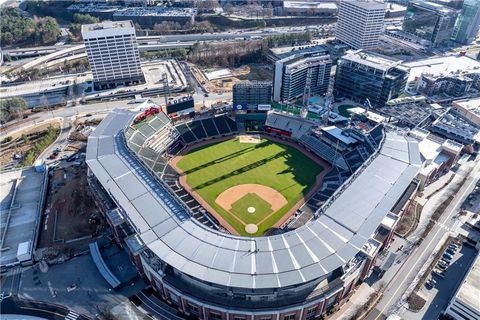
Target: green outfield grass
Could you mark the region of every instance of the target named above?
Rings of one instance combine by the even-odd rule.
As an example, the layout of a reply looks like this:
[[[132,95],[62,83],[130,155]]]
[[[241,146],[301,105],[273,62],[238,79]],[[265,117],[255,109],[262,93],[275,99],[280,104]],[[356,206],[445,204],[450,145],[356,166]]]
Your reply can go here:
[[[187,176],[187,183],[234,228],[242,235],[247,235],[242,224],[236,218],[216,204],[215,199],[224,191],[234,186],[242,184],[261,184],[273,188],[282,194],[287,199],[288,204],[273,214],[258,226],[258,232],[254,235],[259,236],[278,221],[296,203],[304,196],[315,182],[317,176],[324,168],[295,148],[279,143],[264,139],[258,144],[240,144],[236,138],[225,141],[200,147],[191,151],[180,160],[177,165]],[[242,214],[241,220],[247,219],[242,215],[249,215],[238,211],[248,207],[247,200],[256,201],[261,209],[255,212],[255,216],[250,217],[247,223],[251,221],[260,221],[270,213],[265,206],[271,206],[259,197],[244,200],[245,196],[234,204],[237,215]]]

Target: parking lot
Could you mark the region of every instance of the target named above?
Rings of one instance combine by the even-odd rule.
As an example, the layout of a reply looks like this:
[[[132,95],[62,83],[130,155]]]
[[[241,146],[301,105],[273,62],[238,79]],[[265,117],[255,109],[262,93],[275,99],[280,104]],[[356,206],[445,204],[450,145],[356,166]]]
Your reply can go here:
[[[446,308],[450,300],[455,293],[458,287],[476,256],[477,251],[472,247],[465,245],[458,248],[452,258],[449,265],[443,272],[444,277],[442,277],[432,273],[427,280],[432,279],[436,282],[433,287],[426,283],[420,291],[419,294],[427,300],[423,309],[417,313],[407,311],[403,316],[404,319],[430,319],[428,320],[438,319],[441,314]],[[434,268],[440,269],[438,265]]]

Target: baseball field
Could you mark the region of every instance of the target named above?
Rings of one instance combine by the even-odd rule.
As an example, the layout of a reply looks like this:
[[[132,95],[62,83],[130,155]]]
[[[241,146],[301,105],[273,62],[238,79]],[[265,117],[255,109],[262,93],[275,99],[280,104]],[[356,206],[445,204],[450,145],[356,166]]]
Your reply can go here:
[[[192,192],[197,194],[214,212],[221,222],[229,224],[227,229],[234,229],[239,235],[260,236],[268,229],[273,226],[280,220],[302,199],[316,182],[316,177],[324,170],[323,166],[292,146],[266,139],[259,139],[257,143],[241,143],[238,137],[228,140],[196,148],[179,157],[175,163]]]

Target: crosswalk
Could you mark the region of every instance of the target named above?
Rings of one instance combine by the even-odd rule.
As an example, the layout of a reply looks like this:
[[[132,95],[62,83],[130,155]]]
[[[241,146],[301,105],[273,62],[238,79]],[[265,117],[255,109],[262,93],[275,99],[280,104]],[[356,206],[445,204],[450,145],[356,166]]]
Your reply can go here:
[[[76,320],[80,315],[77,313],[71,310],[70,310],[68,314],[65,317],[66,320]]]

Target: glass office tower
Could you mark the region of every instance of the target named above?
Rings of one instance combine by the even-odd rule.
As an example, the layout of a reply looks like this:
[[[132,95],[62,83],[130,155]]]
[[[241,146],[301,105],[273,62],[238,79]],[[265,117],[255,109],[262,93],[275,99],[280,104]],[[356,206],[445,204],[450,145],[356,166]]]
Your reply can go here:
[[[350,51],[339,60],[337,65],[334,89],[334,94],[336,98],[344,97],[360,103],[364,102],[367,97],[369,99],[373,107],[383,107],[388,100],[396,98],[404,91],[409,73],[408,68],[402,66],[400,61],[394,60],[388,57],[383,56],[358,50],[359,51]]]
[[[479,30],[480,26],[480,0],[465,0],[460,14],[457,19],[452,37],[452,40],[464,44],[468,44],[472,43],[475,39]]]
[[[438,4],[426,1],[411,0],[408,4],[403,26],[403,30],[408,33],[413,34],[423,39],[430,41],[434,47],[447,44],[452,35],[454,28],[457,15],[457,11]]]

